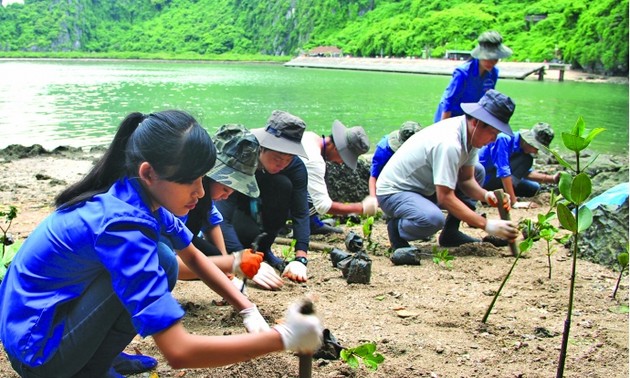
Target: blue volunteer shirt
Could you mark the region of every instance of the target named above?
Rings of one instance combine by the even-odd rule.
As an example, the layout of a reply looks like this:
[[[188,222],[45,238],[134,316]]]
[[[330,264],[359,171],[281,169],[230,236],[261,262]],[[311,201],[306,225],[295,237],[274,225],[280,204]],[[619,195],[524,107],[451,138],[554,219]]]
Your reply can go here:
[[[138,181],[125,178],[118,181],[105,193],[99,194],[81,204],[52,213],[29,235],[12,262],[5,278],[0,286],[0,338],[6,351],[32,367],[43,364],[55,353],[64,331],[64,320],[55,317],[60,306],[81,296],[98,275],[105,273],[111,275],[114,291],[130,314],[132,322],[138,333],[143,336],[151,335],[165,329],[183,317],[184,312],[168,289],[167,277],[159,265],[157,247],[160,233],[168,235],[175,248],[182,249],[191,243],[192,235],[180,220],[162,207],[152,213]]]
[[[377,143],[374,154],[372,158],[370,173],[371,177],[378,177],[382,170],[385,165],[393,155],[394,153],[389,144],[388,135],[386,135]]]
[[[503,133],[498,134],[497,139],[493,142],[483,147],[479,151],[479,162],[486,168],[486,172],[490,172],[488,168],[494,167],[496,171],[496,177],[503,178],[511,176],[512,172],[510,164],[510,157],[515,153],[524,153],[520,146],[521,137],[519,132],[515,132],[513,137]],[[490,175],[486,175],[484,184],[488,182],[491,178]]]
[[[495,88],[499,73],[498,69],[495,66],[490,72],[485,72],[483,76],[479,76],[479,60],[472,59],[454,69],[451,81],[443,93],[434,117],[434,122],[440,121],[443,112],[450,111],[452,117],[463,115],[464,113],[461,107],[461,103],[475,103],[479,101],[488,90]]]

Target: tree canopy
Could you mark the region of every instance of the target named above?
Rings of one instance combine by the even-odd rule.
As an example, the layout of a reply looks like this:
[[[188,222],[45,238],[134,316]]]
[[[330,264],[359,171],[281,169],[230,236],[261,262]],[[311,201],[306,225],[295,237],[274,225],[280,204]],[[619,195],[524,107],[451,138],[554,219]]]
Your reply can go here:
[[[281,0],[270,2],[255,0],[127,0],[105,1],[77,0],[26,0],[24,4],[12,4],[0,8],[0,54],[27,52],[47,53],[64,52],[110,56],[121,53],[156,54],[174,58],[189,56],[202,59],[206,56],[221,54],[257,54],[289,57],[320,45],[333,45],[354,56],[442,57],[447,49],[470,50],[476,45],[476,37],[485,30],[497,30],[503,35],[505,44],[515,52],[509,61],[543,61],[560,60],[594,72],[610,74],[628,74],[628,0],[540,0],[534,1],[454,0]]]

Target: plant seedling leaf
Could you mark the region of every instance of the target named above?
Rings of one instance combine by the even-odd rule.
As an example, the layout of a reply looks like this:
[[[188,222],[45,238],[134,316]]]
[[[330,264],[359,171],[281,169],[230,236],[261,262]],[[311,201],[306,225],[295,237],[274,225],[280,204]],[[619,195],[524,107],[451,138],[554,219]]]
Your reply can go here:
[[[4,264],[0,264],[0,283],[3,280],[6,274],[7,269]]]
[[[587,229],[591,225],[593,220],[593,216],[592,212],[589,207],[583,206],[579,209],[578,214],[578,232],[582,232]]]
[[[577,121],[572,130],[572,134],[577,136],[581,136],[584,132],[586,127],[584,120],[582,116],[579,116]]]
[[[566,229],[574,233],[577,231],[577,224],[575,218],[573,214],[566,205],[561,203],[562,204],[558,204],[558,217],[561,225]]]
[[[576,205],[581,205],[590,195],[592,190],[592,186],[590,178],[586,174],[582,172],[577,175],[573,180],[571,186],[571,197],[573,201]]]
[[[558,188],[563,197],[569,201],[571,201],[571,197],[572,177],[569,173],[565,172],[561,172],[560,174],[560,178],[558,186]]]
[[[584,138],[580,136],[569,133],[563,132],[562,137],[565,147],[572,151],[577,152],[581,151],[585,148],[587,144]]]
[[[373,343],[366,343],[354,348],[354,353],[362,357],[365,356],[370,355],[374,353],[376,349],[376,345]]]
[[[587,147],[593,139],[599,134],[606,130],[603,128],[596,128],[592,130],[591,130],[587,136],[586,135],[586,139]]]
[[[617,256],[617,258],[618,262],[621,267],[628,267],[629,263],[629,254],[625,252],[621,253]]]
[[[359,362],[356,356],[352,355],[349,355],[346,361],[349,366],[354,369],[358,368],[359,364]]]

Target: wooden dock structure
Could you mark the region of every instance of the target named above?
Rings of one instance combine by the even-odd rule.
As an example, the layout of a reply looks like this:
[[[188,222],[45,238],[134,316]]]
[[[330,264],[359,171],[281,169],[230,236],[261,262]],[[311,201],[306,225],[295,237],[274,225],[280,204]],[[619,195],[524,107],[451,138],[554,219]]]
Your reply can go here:
[[[312,68],[357,70],[391,72],[442,75],[452,75],[453,70],[464,62],[456,60],[430,59],[392,58],[320,57],[312,57],[300,56],[284,64],[287,67],[299,67]],[[550,69],[560,70],[559,80],[563,81],[564,71],[570,65],[554,65],[543,63],[499,62],[499,77],[504,78],[523,80],[533,74],[538,74],[538,80],[544,80],[545,70]]]

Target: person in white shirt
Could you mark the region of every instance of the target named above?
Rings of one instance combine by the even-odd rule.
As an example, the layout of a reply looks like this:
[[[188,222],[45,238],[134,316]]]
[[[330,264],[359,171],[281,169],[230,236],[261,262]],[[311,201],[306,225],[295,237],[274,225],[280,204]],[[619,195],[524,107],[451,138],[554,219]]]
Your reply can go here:
[[[375,196],[368,195],[360,202],[347,203],[331,200],[325,180],[326,168],[326,162],[344,164],[353,170],[356,169],[359,156],[367,152],[370,147],[369,139],[362,126],[356,126],[347,128],[338,120],[334,120],[332,127],[331,134],[327,136],[321,136],[313,132],[306,131],[301,141],[308,158],[302,158],[308,173],[309,210],[311,218],[311,234],[323,234],[341,231],[322,222],[317,214],[345,215],[356,214],[375,215],[378,205]]]
[[[466,243],[481,241],[459,231],[460,222],[464,221],[470,226],[483,229],[490,235],[507,240],[515,240],[519,234],[516,225],[511,221],[487,219],[474,211],[476,201],[482,200],[495,207],[498,201],[494,193],[481,188],[485,171],[478,161],[478,149],[495,140],[500,131],[512,136],[512,130],[508,123],[516,107],[510,98],[494,90],[490,90],[476,103],[462,103],[465,115],[444,120],[423,129],[408,139],[385,166],[377,181],[376,192],[379,205],[388,218],[388,234],[393,250],[409,246],[409,241],[429,238],[440,230],[439,245],[450,248]],[[442,213],[442,208],[448,212],[446,220]],[[509,197],[505,202],[509,207]]]

